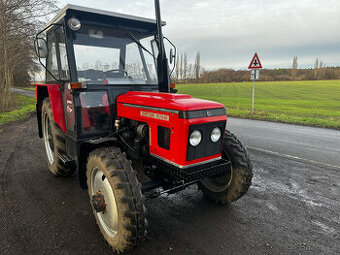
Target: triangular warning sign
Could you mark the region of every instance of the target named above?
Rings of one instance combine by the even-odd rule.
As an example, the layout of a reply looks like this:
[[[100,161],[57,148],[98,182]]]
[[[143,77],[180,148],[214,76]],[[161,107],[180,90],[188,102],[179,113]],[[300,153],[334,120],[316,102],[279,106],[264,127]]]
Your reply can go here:
[[[262,66],[258,56],[256,52],[252,60],[249,65],[248,69],[262,69]]]

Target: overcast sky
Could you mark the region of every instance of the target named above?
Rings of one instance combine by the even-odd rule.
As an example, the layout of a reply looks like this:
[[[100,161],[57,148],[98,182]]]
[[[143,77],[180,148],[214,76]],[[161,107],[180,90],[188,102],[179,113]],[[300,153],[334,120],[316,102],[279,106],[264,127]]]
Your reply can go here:
[[[255,51],[257,52],[264,68],[291,67],[293,56],[298,56],[298,63],[300,67],[313,67],[316,57],[328,66],[340,66],[340,0],[211,0],[207,1],[195,0],[161,0],[162,19],[168,21],[163,33],[175,43],[180,52],[186,52],[190,62],[194,61],[195,54],[199,50],[201,54],[201,64],[208,69],[221,68],[246,69]],[[153,18],[154,14],[153,0],[73,0],[67,1],[61,0],[59,4],[61,8],[68,3],[94,8]]]

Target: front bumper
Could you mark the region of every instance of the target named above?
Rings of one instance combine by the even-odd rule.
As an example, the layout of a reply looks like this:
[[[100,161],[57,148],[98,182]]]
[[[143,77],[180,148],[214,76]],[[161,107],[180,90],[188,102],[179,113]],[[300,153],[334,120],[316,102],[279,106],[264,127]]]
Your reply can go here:
[[[160,171],[168,178],[175,180],[183,180],[186,182],[212,177],[218,176],[230,173],[231,169],[231,162],[223,159],[221,159],[206,163],[185,168],[180,168],[166,162],[156,157],[152,157],[153,164],[157,165]]]

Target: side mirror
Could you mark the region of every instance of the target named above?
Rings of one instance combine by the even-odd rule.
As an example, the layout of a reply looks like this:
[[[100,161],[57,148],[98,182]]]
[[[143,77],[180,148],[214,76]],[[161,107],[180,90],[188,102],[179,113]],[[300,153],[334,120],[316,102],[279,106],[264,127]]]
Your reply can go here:
[[[175,61],[176,57],[176,53],[173,52],[175,51],[171,48],[170,50],[169,59],[170,64],[173,64]]]
[[[170,70],[170,74],[171,76],[175,68],[176,64],[176,60],[177,50],[175,45],[166,37],[164,37],[164,41],[165,40],[169,43],[170,47],[170,52],[168,60],[169,60],[170,65],[172,65],[172,69],[170,66],[171,72]]]
[[[48,54],[48,51],[47,44],[46,40],[42,38],[38,38],[37,40],[36,38],[35,45],[35,49],[37,54],[39,58],[46,58]]]

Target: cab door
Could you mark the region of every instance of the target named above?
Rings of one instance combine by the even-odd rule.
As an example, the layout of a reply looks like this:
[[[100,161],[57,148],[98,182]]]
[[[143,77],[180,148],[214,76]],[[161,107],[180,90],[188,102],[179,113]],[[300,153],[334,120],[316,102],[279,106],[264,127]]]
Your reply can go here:
[[[47,67],[51,74],[47,72],[46,75],[47,81],[55,82],[56,78],[61,86],[61,91],[63,103],[66,128],[67,132],[71,133],[75,132],[75,114],[74,99],[71,88],[70,83],[71,80],[70,73],[68,57],[65,40],[65,34],[64,29],[62,24],[54,27],[49,30],[47,36],[47,40],[49,52],[49,56],[47,60]]]

